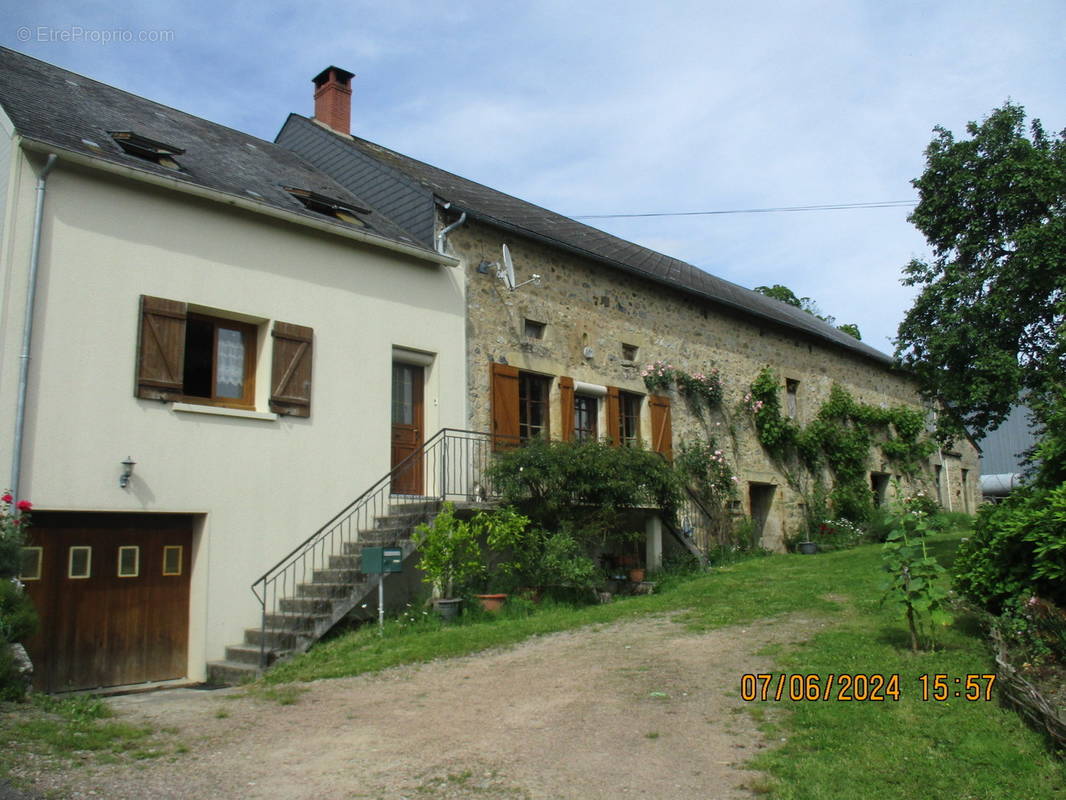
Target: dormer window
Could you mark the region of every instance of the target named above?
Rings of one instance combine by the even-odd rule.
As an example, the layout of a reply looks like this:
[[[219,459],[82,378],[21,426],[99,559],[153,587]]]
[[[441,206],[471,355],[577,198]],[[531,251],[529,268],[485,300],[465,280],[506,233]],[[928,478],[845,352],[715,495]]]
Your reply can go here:
[[[180,170],[181,166],[174,160],[174,156],[179,156],[185,153],[184,149],[142,136],[130,131],[108,131],[115,142],[128,154],[160,165],[171,169]]]
[[[363,226],[364,222],[356,215],[371,213],[370,209],[363,208],[340,200],[305,189],[286,186],[282,188],[302,204],[307,209],[339,220],[357,226]]]

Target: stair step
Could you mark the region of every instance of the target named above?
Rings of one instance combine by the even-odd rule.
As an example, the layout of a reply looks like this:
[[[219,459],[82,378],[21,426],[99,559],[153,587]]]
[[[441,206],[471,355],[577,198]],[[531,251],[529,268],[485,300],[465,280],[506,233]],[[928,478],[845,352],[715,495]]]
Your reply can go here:
[[[280,599],[278,604],[280,612],[310,615],[329,615],[333,609],[333,603],[331,599],[307,597],[286,597]]]
[[[208,683],[214,685],[237,685],[251,681],[258,677],[259,673],[257,665],[225,660],[221,661],[209,662],[207,666]]]
[[[315,569],[312,573],[312,583],[317,584],[357,583],[365,580],[365,576],[356,569],[334,569]]]
[[[409,526],[394,526],[392,527],[384,527],[371,530],[361,530],[358,532],[359,542],[360,546],[367,545],[371,546],[390,545],[402,539],[410,538],[410,534],[413,529]]]
[[[225,650],[225,662],[233,664],[250,665],[254,667],[258,667],[261,656],[265,657],[269,664],[272,654],[269,649],[262,653],[259,647],[253,647],[246,645],[235,645],[233,646],[227,646]]]
[[[359,583],[301,583],[296,586],[296,597],[301,598],[342,598],[351,595]]]
[[[313,631],[316,622],[327,618],[329,614],[317,614],[275,612],[266,614],[266,624],[268,629],[301,633]]]
[[[348,554],[346,555],[333,555],[329,556],[328,569],[347,569],[358,570],[361,565],[359,554]]]
[[[409,529],[393,531],[359,531],[359,540],[343,543],[342,548],[345,556],[358,556],[364,546],[390,546],[407,547],[411,542]]]
[[[410,502],[398,503],[391,503],[389,507],[389,516],[416,513],[432,513],[438,511],[441,506],[440,501],[432,498],[427,498],[423,500],[414,500]]]
[[[307,638],[290,630],[273,629],[269,628],[265,630],[258,628],[245,629],[245,644],[258,649],[261,643],[265,641],[265,646],[269,649],[280,651],[294,650],[301,638]]]
[[[424,522],[436,512],[418,511],[405,511],[401,512],[378,516],[374,517],[375,528],[406,526],[412,527],[420,523]]]

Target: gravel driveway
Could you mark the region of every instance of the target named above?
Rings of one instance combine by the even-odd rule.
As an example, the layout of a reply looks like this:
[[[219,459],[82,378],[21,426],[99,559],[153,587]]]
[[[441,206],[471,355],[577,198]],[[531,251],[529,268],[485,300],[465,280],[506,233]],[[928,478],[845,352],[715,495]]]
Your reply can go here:
[[[63,797],[101,797],[110,800],[252,798],[326,800],[357,798],[565,798],[574,800],[751,798],[767,779],[744,768],[744,762],[766,744],[738,696],[741,673],[772,669],[772,658],[758,655],[767,645],[791,643],[813,627],[810,620],[792,616],[695,634],[663,616],[535,638],[515,647],[352,678],[302,684],[295,703],[286,705],[245,695],[239,688],[217,691],[177,690],[112,698],[119,720],[154,726],[170,743],[168,756],[138,762],[38,772],[34,789]]]

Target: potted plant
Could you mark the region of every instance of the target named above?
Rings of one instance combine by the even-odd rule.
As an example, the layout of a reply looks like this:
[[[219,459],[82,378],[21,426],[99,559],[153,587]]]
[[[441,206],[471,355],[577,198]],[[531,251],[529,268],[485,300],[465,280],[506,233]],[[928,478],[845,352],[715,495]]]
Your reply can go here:
[[[499,612],[502,608],[508,597],[507,593],[494,593],[490,594],[479,594],[475,595],[476,599],[480,602],[483,609],[488,612],[493,613]]]
[[[441,510],[431,523],[417,525],[412,537],[420,553],[419,566],[423,573],[423,581],[432,585],[435,594],[434,607],[443,619],[455,619],[461,609],[460,591],[482,575],[485,570],[477,534],[470,523],[456,517],[453,503],[445,502]]]

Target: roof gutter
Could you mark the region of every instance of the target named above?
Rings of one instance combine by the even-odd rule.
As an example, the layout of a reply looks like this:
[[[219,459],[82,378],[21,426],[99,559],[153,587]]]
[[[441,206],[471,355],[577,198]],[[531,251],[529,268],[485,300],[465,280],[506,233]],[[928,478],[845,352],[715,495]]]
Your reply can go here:
[[[58,159],[54,153],[49,153],[45,164],[37,178],[34,221],[27,284],[17,400],[10,486],[10,492],[14,500],[18,502],[21,474],[22,447],[24,436],[26,399],[27,393],[38,273],[39,269],[41,232],[43,224],[43,212],[47,177],[54,167]]]
[[[186,182],[179,179],[155,174],[85,155],[33,139],[23,138],[21,144],[25,150],[54,155],[58,152],[62,161],[175,191],[210,201],[224,204],[358,242],[367,245],[392,251],[420,260],[451,267],[459,266],[459,259],[414,245],[409,245],[338,224],[317,220],[252,199]]]

